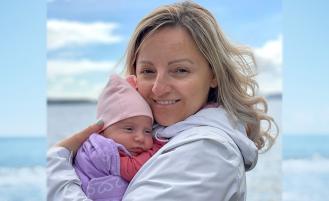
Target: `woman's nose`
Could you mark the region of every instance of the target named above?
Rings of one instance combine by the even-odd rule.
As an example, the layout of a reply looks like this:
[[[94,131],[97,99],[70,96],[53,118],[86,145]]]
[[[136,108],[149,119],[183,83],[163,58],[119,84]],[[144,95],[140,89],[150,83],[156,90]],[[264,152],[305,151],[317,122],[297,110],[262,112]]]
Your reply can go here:
[[[158,75],[156,78],[156,79],[153,84],[152,91],[155,95],[159,97],[169,92],[170,91],[170,87],[168,82],[168,78],[167,80],[166,77],[162,75]]]

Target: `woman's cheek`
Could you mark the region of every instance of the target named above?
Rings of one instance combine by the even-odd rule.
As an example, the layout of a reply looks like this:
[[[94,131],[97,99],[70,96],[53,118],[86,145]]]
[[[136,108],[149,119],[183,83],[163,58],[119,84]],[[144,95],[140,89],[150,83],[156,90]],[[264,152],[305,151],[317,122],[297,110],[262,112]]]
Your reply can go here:
[[[142,95],[144,99],[148,101],[148,97],[152,90],[152,86],[149,84],[142,81],[137,81],[137,88],[138,92]]]

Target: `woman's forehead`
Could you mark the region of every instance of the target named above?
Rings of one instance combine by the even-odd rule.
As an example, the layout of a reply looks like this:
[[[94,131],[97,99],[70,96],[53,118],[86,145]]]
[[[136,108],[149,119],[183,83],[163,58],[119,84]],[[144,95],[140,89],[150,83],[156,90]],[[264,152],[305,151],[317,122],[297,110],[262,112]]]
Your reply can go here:
[[[169,27],[171,28],[162,29],[157,32],[153,34],[144,41],[139,50],[137,57],[137,61],[139,64],[142,63],[152,62],[160,59],[166,60],[166,62],[174,62],[178,60],[185,60],[189,61],[193,64],[193,58],[202,56],[196,45],[194,41],[190,35],[185,29],[175,28]]]

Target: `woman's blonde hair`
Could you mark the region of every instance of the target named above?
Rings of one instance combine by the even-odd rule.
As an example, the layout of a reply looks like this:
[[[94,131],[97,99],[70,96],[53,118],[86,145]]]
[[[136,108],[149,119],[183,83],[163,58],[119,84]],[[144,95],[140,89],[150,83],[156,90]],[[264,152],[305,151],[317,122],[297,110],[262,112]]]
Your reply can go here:
[[[258,87],[257,83],[254,79],[255,73],[254,69],[256,66],[253,54],[247,47],[238,47],[229,42],[225,37],[214,17],[209,11],[197,4],[190,1],[186,1],[159,7],[141,20],[132,36],[126,54],[126,67],[128,74],[136,74],[136,58],[143,41],[153,33],[161,28],[170,26],[177,27],[177,26],[185,28],[191,35],[195,42],[199,50],[207,60],[218,82],[218,87],[211,89],[209,93],[208,102],[216,102],[222,105],[233,118],[242,121],[245,125],[248,137],[253,141],[259,150],[268,150],[273,144],[278,134],[278,127],[273,118],[267,115],[267,103],[263,97],[256,96],[256,91]],[[267,122],[267,129],[261,127],[261,121]],[[271,128],[273,124],[275,128],[274,132]]]

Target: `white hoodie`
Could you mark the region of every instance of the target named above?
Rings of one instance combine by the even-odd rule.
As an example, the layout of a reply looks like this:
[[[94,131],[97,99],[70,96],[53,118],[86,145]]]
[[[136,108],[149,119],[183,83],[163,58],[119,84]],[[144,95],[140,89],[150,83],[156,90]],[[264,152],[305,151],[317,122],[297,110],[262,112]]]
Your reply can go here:
[[[246,136],[245,130],[242,124],[231,120],[225,110],[220,107],[203,109],[183,121],[165,128],[156,128],[157,136],[164,137],[171,137],[170,141],[159,150],[138,172],[130,183],[123,198],[123,201],[171,201],[175,200],[200,201],[241,201],[246,199],[246,180],[245,171],[253,168],[257,162],[258,152],[256,147],[252,141]],[[69,162],[69,155],[67,150],[58,148],[48,151],[48,200],[68,200],[71,198],[76,198],[73,200],[86,200],[82,190],[78,188],[79,182],[75,173]]]
[[[208,201],[238,201],[246,199],[246,183],[245,170],[250,170],[256,165],[258,154],[256,146],[246,135],[245,130],[242,124],[231,120],[225,110],[220,107],[204,109],[184,120],[166,128],[161,128],[156,130],[157,136],[164,137],[172,137],[170,141],[164,146],[140,169],[131,182],[127,189],[123,201],[158,200],[164,201],[169,200]]]

